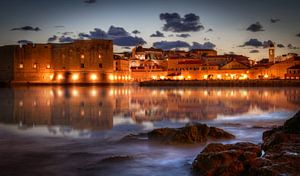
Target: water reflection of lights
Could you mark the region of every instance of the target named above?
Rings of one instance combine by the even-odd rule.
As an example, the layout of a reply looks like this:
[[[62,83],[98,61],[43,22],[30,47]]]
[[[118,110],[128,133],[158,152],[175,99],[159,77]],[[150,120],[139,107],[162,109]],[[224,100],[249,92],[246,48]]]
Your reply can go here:
[[[22,100],[20,101],[19,102],[19,106],[22,107],[23,107],[23,103],[24,104]]]
[[[81,109],[80,114],[81,116],[85,116],[85,113],[84,109]]]
[[[63,94],[62,90],[58,90],[57,93],[57,94],[60,98]]]
[[[90,94],[92,97],[96,97],[97,95],[97,91],[94,89],[93,88],[90,92]]]
[[[72,95],[75,97],[77,97],[79,94],[78,90],[74,89],[72,92]]]

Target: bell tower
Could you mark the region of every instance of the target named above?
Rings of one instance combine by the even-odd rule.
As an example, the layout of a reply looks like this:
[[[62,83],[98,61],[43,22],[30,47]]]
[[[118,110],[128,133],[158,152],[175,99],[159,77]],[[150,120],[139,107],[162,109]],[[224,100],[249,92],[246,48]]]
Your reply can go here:
[[[271,43],[269,46],[269,62],[274,63],[275,63],[275,43]]]

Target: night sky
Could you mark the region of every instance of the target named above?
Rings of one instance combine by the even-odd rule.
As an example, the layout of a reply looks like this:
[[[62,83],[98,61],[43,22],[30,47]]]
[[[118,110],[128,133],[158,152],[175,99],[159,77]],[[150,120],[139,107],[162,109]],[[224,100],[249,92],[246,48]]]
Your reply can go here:
[[[277,44],[276,55],[300,52],[300,25],[299,20],[300,0],[212,0],[208,1],[200,0],[153,0],[149,1],[135,0],[13,0],[0,0],[0,21],[1,25],[0,32],[0,45],[16,44],[29,42],[38,43],[59,43],[70,42],[75,39],[86,39],[97,38],[113,39],[115,52],[127,51],[134,46],[141,44],[147,47],[155,47],[165,49],[191,49],[195,48],[216,49],[219,54],[228,53],[242,54],[248,56],[252,59],[259,59],[267,57],[267,47],[271,40]]]

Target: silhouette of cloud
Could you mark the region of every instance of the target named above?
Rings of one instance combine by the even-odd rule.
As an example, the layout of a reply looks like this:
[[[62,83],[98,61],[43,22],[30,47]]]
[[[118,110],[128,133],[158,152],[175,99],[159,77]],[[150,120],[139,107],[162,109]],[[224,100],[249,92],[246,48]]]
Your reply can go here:
[[[33,42],[28,40],[20,40],[16,42],[21,45],[33,44]]]
[[[210,42],[206,42],[202,44],[201,44],[197,42],[193,42],[193,45],[189,48],[192,49],[213,49],[217,46],[216,45]]]
[[[140,34],[141,32],[137,30],[132,31],[133,34]]]
[[[84,0],[84,3],[91,4],[98,2],[95,0]]]
[[[175,36],[183,38],[187,38],[191,36],[190,34],[178,34]]]
[[[146,41],[142,38],[138,37],[127,36],[123,37],[113,39],[113,43],[116,45],[121,46],[133,46],[142,45],[146,44]]]
[[[168,31],[180,33],[183,32],[196,32],[204,29],[204,27],[200,22],[200,17],[192,13],[187,14],[182,17],[177,13],[161,13],[160,16],[160,20],[165,21],[165,23],[163,27],[163,31]]]
[[[159,31],[155,31],[157,32],[149,36],[152,37],[165,37],[163,33]]]
[[[36,31],[41,31],[41,29],[39,27],[25,26],[24,27],[14,28],[11,29],[11,31],[33,31],[38,32]]]
[[[55,41],[59,39],[58,38],[56,35],[52,35],[54,36],[48,38],[48,42],[50,43]]]
[[[178,40],[179,41],[162,41],[153,43],[153,47],[155,48],[159,48],[164,50],[168,50],[180,48],[197,49],[213,49],[217,46],[216,45],[210,42],[206,42],[202,44],[201,44],[197,42],[193,42],[193,44],[191,45],[188,43],[187,42]]]
[[[263,43],[257,39],[249,39],[251,40],[247,41],[242,45],[240,45],[240,47],[244,47],[248,46],[255,47],[262,47],[263,45]]]
[[[258,22],[255,23],[250,25],[247,29],[247,31],[254,32],[266,31],[262,28],[264,27]]]
[[[286,47],[282,44],[277,44],[277,47],[279,48],[283,48]]]
[[[259,53],[259,50],[250,50],[249,53]]]
[[[210,28],[206,31],[206,33],[211,32],[213,32],[213,30],[214,29]]]
[[[190,46],[187,42],[181,41],[177,40],[179,41],[166,41],[154,42],[153,45],[154,48],[157,48],[165,50],[169,50],[179,48],[189,48]]]
[[[293,44],[288,44],[287,48],[290,49],[294,50],[299,49],[300,49],[300,48],[292,45]]]
[[[75,39],[74,39],[70,37],[62,36],[59,38],[59,42],[62,43],[69,43],[74,42]]]
[[[109,30],[108,30],[107,34],[112,37],[124,37],[129,36],[129,34],[124,28],[120,27],[110,26]]]
[[[270,21],[272,23],[276,23],[280,21],[280,19],[276,18],[271,18]]]
[[[250,40],[245,42],[244,44],[239,46],[240,47],[254,47],[256,48],[261,47],[265,48],[269,47],[269,46],[274,44],[274,42],[270,40],[266,41],[260,41],[257,39],[250,39]]]

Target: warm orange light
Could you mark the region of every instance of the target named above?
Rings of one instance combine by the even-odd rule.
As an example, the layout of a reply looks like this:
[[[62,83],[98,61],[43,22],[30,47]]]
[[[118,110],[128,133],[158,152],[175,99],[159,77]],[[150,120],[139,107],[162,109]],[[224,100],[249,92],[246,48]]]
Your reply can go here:
[[[164,80],[165,78],[165,76],[160,76],[160,79]]]
[[[63,75],[62,74],[58,74],[57,78],[58,80],[62,80],[63,79]]]
[[[73,74],[72,76],[72,80],[75,81],[77,81],[79,79],[79,75],[77,74]]]
[[[180,80],[183,80],[184,78],[184,76],[180,75],[182,76],[178,76],[179,81]]]
[[[48,69],[52,68],[51,67],[49,63],[46,67]]]
[[[268,78],[269,77],[266,73],[266,75],[264,75],[264,78]]]
[[[114,76],[113,75],[109,75],[109,80],[113,81],[114,80]]]
[[[54,76],[52,73],[49,77],[51,81],[52,79],[53,81]]]
[[[157,76],[152,76],[152,79],[155,80],[157,79]]]
[[[222,75],[218,74],[217,77],[217,79],[222,79]]]
[[[208,77],[208,75],[204,75],[204,79],[207,79]]]
[[[92,74],[90,78],[92,78],[90,79],[94,81],[97,80],[97,75],[96,74]]]
[[[189,75],[188,74],[187,79],[191,79],[191,76]]]
[[[25,66],[21,63],[19,66],[19,68],[23,68]]]

